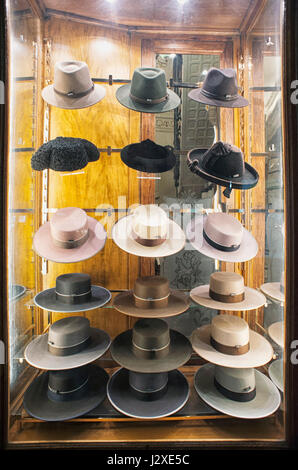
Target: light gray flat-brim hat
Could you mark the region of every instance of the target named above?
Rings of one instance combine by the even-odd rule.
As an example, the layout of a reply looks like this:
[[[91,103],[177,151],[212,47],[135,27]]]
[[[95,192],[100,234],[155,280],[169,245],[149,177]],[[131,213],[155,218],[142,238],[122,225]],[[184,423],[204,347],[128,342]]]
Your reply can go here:
[[[239,402],[227,398],[219,392],[214,383],[214,370],[215,366],[212,364],[204,364],[196,373],[194,382],[195,388],[200,397],[211,407],[223,413],[234,417],[246,419],[254,419],[263,418],[272,414],[280,407],[280,394],[278,390],[271,380],[259,371],[255,370],[256,391],[256,395],[253,400],[246,402]]]
[[[260,290],[267,296],[271,299],[275,300],[279,302],[284,302],[285,300],[285,296],[283,292],[281,292],[280,287],[280,283],[278,282],[273,282],[269,283],[266,283],[261,285]]]
[[[271,324],[268,328],[268,333],[270,337],[276,344],[282,348],[284,348],[284,336],[283,325],[283,321],[279,321]]]
[[[196,287],[190,291],[190,296],[192,300],[198,304],[208,308],[219,310],[232,311],[247,311],[259,308],[266,304],[266,299],[263,294],[252,288],[244,287],[245,298],[242,302],[228,303],[222,302],[214,300],[210,297],[209,293],[210,285],[205,285]]]

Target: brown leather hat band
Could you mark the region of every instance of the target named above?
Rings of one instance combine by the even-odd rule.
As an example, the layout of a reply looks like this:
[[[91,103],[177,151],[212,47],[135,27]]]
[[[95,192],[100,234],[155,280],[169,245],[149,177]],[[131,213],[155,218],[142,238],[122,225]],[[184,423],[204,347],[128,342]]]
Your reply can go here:
[[[53,237],[52,236],[53,244],[56,246],[62,248],[69,249],[76,248],[84,244],[87,240],[89,236],[89,231],[87,230],[85,234],[80,238],[76,240],[71,240],[63,241],[56,239]]]
[[[218,352],[229,355],[240,355],[244,354],[248,352],[250,347],[248,343],[244,345],[240,346],[239,345],[231,346],[224,345],[218,342],[211,336],[210,337],[210,343]]]
[[[147,239],[146,239],[139,237],[132,229],[132,236],[135,241],[140,244],[144,246],[151,247],[153,247],[161,245],[167,239],[165,238]]]
[[[158,99],[140,98],[135,96],[130,93],[130,98],[134,101],[141,104],[150,105],[159,104],[168,100],[169,96],[168,94],[163,97]]]
[[[228,294],[230,295],[220,294],[213,291],[214,290],[209,289],[209,296],[214,300],[225,303],[233,303],[242,302],[245,298],[245,294],[244,292],[239,294]]]
[[[88,95],[94,88],[94,82],[91,87],[87,90],[79,93],[71,92],[65,93],[61,92],[54,88],[55,93],[60,94],[58,95],[64,96],[70,98],[79,98]]]

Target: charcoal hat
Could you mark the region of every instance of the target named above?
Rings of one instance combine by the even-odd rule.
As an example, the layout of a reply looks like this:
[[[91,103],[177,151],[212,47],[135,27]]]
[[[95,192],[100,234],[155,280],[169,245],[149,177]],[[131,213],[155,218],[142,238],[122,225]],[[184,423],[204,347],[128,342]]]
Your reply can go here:
[[[69,273],[61,275],[56,278],[56,286],[53,288],[47,289],[37,294],[34,298],[34,304],[46,311],[66,313],[86,311],[101,307],[107,303],[111,298],[111,293],[103,287],[99,286],[91,285],[91,279],[89,275],[84,273]]]
[[[170,330],[168,324],[164,320],[157,318],[140,318],[134,325],[132,330],[127,330],[116,337],[112,342],[110,350],[113,359],[119,364],[129,370],[136,372],[152,373],[167,372],[180,367],[188,361],[191,355],[192,349],[189,340],[182,334],[174,330]]]
[[[167,87],[165,72],[161,68],[147,67],[140,67],[135,69],[132,78],[131,83],[119,87],[116,92],[116,98],[122,105],[128,108],[139,112],[150,113],[163,113],[174,109],[180,105],[180,99],[178,95]]]
[[[243,154],[239,148],[231,144],[219,141],[214,144],[209,149],[203,148],[197,148],[190,151],[187,156],[187,163],[190,170],[202,178],[224,187],[228,188],[224,193],[225,197],[230,197],[230,193],[232,189],[237,189],[246,190],[254,187],[258,183],[259,177],[258,173],[252,166],[245,162]]]
[[[46,421],[61,421],[75,418],[84,415],[102,403],[106,396],[106,387],[108,380],[108,374],[101,368],[93,364],[75,369],[56,371],[48,371],[41,374],[33,381],[27,389],[24,395],[23,405],[28,414],[38,419]]]
[[[238,94],[237,75],[235,70],[231,68],[224,69],[220,69],[212,67],[208,71],[202,86],[203,87],[194,89],[189,92],[188,97],[191,99],[207,105],[231,108],[238,108],[248,106],[249,102],[244,98]]]
[[[31,159],[31,165],[32,169],[39,171],[50,169],[61,172],[78,170],[84,168],[89,162],[93,162],[99,160],[99,152],[96,146],[91,142],[85,139],[69,137],[58,137],[43,144],[33,155]]]
[[[121,368],[110,377],[107,388],[108,399],[114,407],[123,414],[131,417],[143,419],[155,419],[160,418],[174,414],[182,408],[188,400],[189,394],[189,386],[187,381],[183,374],[178,370],[162,373],[137,373]]]
[[[121,160],[129,167],[139,171],[151,173],[160,173],[165,172],[171,169],[175,166],[176,160],[172,146],[164,146],[158,145],[149,139],[148,139],[141,142],[128,145],[121,150]]]

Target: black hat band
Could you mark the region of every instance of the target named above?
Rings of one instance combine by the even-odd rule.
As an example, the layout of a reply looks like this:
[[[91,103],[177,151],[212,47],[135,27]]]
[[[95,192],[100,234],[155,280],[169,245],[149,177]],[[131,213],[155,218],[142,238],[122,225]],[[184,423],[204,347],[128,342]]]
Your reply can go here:
[[[52,354],[56,356],[67,356],[75,354],[80,352],[86,348],[91,341],[91,337],[90,336],[86,338],[81,342],[71,346],[65,347],[58,347],[49,341],[48,342],[48,351]]]
[[[201,92],[205,97],[214,99],[222,101],[233,101],[237,99],[239,95],[237,94],[232,95],[228,94],[223,95],[219,95],[206,90],[203,88],[201,88]]]
[[[57,238],[52,237],[53,244],[58,247],[60,248],[69,249],[76,248],[82,246],[87,240],[89,236],[89,230],[87,229],[83,236],[81,238],[74,240],[68,240],[64,241],[56,239]]]
[[[157,99],[144,98],[140,98],[135,96],[130,93],[130,98],[134,101],[141,104],[150,105],[159,104],[168,100],[169,96],[168,94],[161,98]]]
[[[137,357],[145,359],[159,359],[164,357],[168,355],[169,350],[170,340],[169,341],[166,345],[165,345],[160,348],[153,348],[149,349],[143,348],[139,346],[133,341],[132,340],[132,345],[133,351]]]
[[[79,304],[84,303],[89,300],[90,300],[91,296],[91,288],[90,290],[84,293],[78,294],[62,294],[56,291],[55,290],[56,298],[56,299],[66,304]]]
[[[225,388],[225,387],[218,383],[218,382],[215,377],[214,380],[214,384],[215,386],[221,394],[230,399],[234,401],[241,402],[248,402],[254,399],[256,395],[256,388],[246,392],[235,392]]]
[[[59,94],[59,95],[71,98],[79,98],[88,95],[94,88],[94,82],[91,87],[87,90],[83,92],[78,93],[72,92],[65,93],[61,92],[54,88],[55,93]]]
[[[233,245],[228,247],[226,246],[221,245],[215,242],[209,238],[204,229],[203,230],[203,236],[207,243],[213,247],[214,248],[221,251],[228,252],[233,252],[239,249],[240,245]]]
[[[51,399],[55,401],[67,401],[73,398],[72,394],[80,394],[84,391],[89,380],[89,376],[84,382],[74,389],[65,391],[61,391],[53,389],[48,383],[48,392],[47,392],[49,399]]]

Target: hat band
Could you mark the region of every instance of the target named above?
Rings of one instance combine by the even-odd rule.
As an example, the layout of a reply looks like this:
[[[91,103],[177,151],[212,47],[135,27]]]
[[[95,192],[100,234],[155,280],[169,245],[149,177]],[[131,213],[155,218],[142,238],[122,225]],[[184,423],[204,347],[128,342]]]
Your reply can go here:
[[[72,355],[78,353],[86,348],[91,341],[91,337],[89,336],[81,342],[71,346],[65,347],[54,346],[51,342],[48,341],[48,351],[52,354],[56,356],[67,356]]]
[[[85,302],[86,301],[90,300],[91,296],[91,288],[90,290],[84,293],[80,294],[62,294],[56,291],[55,290],[56,298],[56,299],[66,304],[80,304]]]
[[[229,355],[242,355],[248,352],[250,348],[249,341],[247,344],[243,345],[228,346],[218,342],[211,336],[210,337],[210,343],[218,352]]]
[[[139,236],[132,230],[132,236],[135,241],[143,246],[152,247],[158,246],[165,242],[166,238],[158,237],[160,238],[150,239],[145,239]]]
[[[59,94],[59,95],[71,98],[78,98],[83,97],[87,95],[92,91],[93,91],[94,87],[94,82],[91,87],[87,90],[79,93],[71,92],[66,93],[58,91],[58,90],[54,88],[55,93]]]
[[[247,392],[235,392],[228,389],[227,389],[223,386],[214,378],[214,384],[215,386],[221,394],[230,399],[234,401],[241,402],[248,402],[254,399],[256,395],[256,388],[253,389]]]
[[[215,242],[209,238],[204,229],[203,230],[203,236],[207,243],[213,247],[214,248],[221,251],[228,252],[233,252],[239,249],[240,245],[233,245],[228,247],[226,246],[221,245]]]
[[[243,292],[239,294],[232,294],[234,293],[228,294],[222,294],[214,292],[212,289],[209,289],[209,296],[214,300],[225,303],[234,303],[241,302],[245,300],[245,293]]]
[[[142,391],[136,388],[130,384],[130,387],[132,391],[136,398],[141,400],[144,401],[154,401],[160,399],[166,392],[168,387],[168,383],[164,385],[159,389],[152,391]]]
[[[69,240],[63,241],[53,237],[52,239],[54,245],[60,248],[69,249],[71,249],[79,247],[83,245],[87,240],[89,236],[89,231],[88,228],[86,232],[81,238],[74,240]]]
[[[233,101],[237,99],[239,95],[237,94],[232,95],[228,94],[223,95],[219,95],[206,90],[203,88],[201,88],[201,92],[205,97],[214,99],[222,101]]]
[[[137,97],[134,95],[130,93],[130,98],[134,101],[141,104],[150,105],[159,104],[168,100],[169,96],[169,94],[167,94],[163,97],[158,99],[144,98]]]
[[[169,292],[166,296],[159,298],[143,298],[136,296],[133,292],[133,294],[135,301],[135,305],[140,308],[149,308],[147,309],[153,308],[157,308],[166,307],[168,304],[168,299],[170,295],[170,293]]]
[[[146,349],[148,348],[143,348],[138,345],[132,340],[132,345],[133,351],[137,357],[145,359],[152,359],[161,358],[165,357],[168,353],[169,349],[170,341],[164,346],[160,348],[154,348]]]
[[[51,388],[49,384],[48,385],[48,397],[53,400],[58,401],[66,401],[72,398],[72,396],[71,395],[78,392],[82,392],[85,388],[89,380],[88,376],[87,379],[80,385],[74,389],[66,391],[59,391],[52,388]]]

